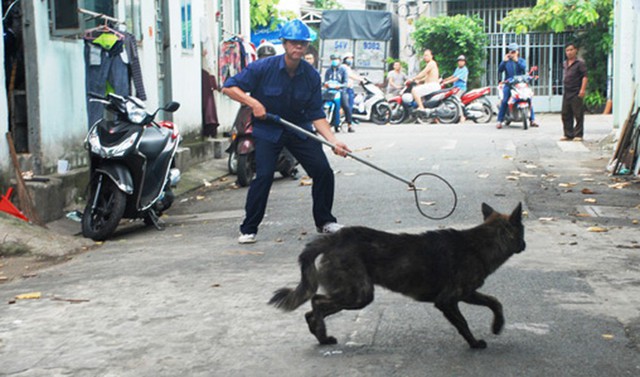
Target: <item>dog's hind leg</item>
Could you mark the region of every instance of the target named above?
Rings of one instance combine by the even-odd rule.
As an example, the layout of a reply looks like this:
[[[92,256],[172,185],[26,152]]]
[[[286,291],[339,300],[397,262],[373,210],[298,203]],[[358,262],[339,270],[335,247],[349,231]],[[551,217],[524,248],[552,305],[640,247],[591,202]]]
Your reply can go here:
[[[334,344],[337,342],[335,338],[327,335],[324,318],[345,309],[350,310],[355,310],[363,308],[373,301],[374,297],[374,286],[368,279],[363,282],[358,280],[358,284],[348,287],[330,287],[329,295],[315,295],[311,301],[313,310],[305,315],[311,333],[315,335],[321,344]]]
[[[505,321],[501,304],[495,297],[477,292],[473,292],[472,294],[462,300],[469,304],[483,306],[487,307],[492,311],[494,315],[494,319],[492,327],[492,332],[495,334],[499,334],[504,326]]]
[[[343,309],[328,297],[324,295],[316,294],[311,298],[312,310],[304,315],[309,327],[310,332],[315,335],[319,342],[321,344],[325,345],[336,344],[337,340],[331,336],[327,336],[326,327],[324,320],[325,317],[338,312]]]
[[[469,328],[466,320],[459,309],[457,301],[449,300],[436,300],[435,305],[439,310],[441,310],[450,323],[454,325],[458,331],[473,349],[483,349],[487,347],[485,340],[478,340],[474,337]]]

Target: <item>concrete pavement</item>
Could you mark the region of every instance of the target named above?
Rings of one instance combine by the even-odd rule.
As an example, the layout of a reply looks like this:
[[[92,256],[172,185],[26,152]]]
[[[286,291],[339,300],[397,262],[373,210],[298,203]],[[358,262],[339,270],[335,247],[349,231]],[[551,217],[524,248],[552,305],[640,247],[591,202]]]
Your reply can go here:
[[[638,243],[638,183],[617,190],[604,170],[611,148],[600,141],[608,135],[608,117],[588,117],[585,143],[557,143],[561,135],[557,115],[541,116],[541,130],[526,131],[536,143],[535,152],[515,153],[522,146],[500,141],[504,159],[514,159],[513,180],[500,177],[495,199],[511,194],[515,186],[527,193],[527,251],[512,258],[487,284],[486,290],[503,300],[507,314],[507,329],[498,337],[490,335],[488,313],[468,315],[474,331],[490,343],[487,351],[474,354],[436,310],[379,289],[375,304],[361,311],[342,313],[328,323],[340,344],[330,347],[318,347],[306,329],[301,310],[285,315],[265,305],[275,287],[294,284],[299,278],[295,257],[313,234],[313,228],[304,222],[275,215],[266,220],[257,245],[237,245],[237,224],[241,220],[243,195],[229,186],[232,177],[210,192],[196,190],[205,180],[209,183],[226,170],[223,159],[193,170],[175,209],[166,220],[169,226],[163,233],[134,224],[111,241],[73,258],[70,262],[41,271],[36,277],[0,284],[0,376],[172,376],[180,374],[192,376],[286,376],[493,375],[638,375],[640,359],[637,347],[640,334],[640,289]],[[42,298],[8,304],[17,294],[41,291]],[[516,280],[528,280],[531,295],[524,295],[510,289]],[[63,219],[50,227],[74,235],[73,223]],[[396,225],[397,230],[412,232],[425,230],[408,222]],[[492,125],[482,126],[489,133],[522,133],[516,128],[497,131]],[[374,125],[364,125],[350,138],[349,145],[358,144],[358,135]],[[335,165],[353,163],[331,157]],[[598,193],[591,195],[581,193],[586,187]],[[603,228],[607,232],[592,232],[591,227]],[[273,202],[283,200],[274,191]],[[472,224],[447,224],[464,228]],[[595,197],[595,204],[583,201]]]

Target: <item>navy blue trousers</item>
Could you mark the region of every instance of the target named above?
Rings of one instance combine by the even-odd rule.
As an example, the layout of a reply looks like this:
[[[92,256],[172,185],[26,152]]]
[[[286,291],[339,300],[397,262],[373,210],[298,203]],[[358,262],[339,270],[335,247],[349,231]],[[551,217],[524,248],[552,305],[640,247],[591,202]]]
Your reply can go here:
[[[240,227],[241,234],[255,234],[264,216],[275,171],[277,158],[284,145],[295,156],[307,173],[313,180],[312,192],[313,206],[312,211],[315,225],[319,227],[329,222],[336,222],[336,218],[331,214],[334,196],[334,174],[329,164],[321,145],[318,141],[308,138],[302,139],[286,129],[277,143],[255,138],[256,176],[250,185],[247,195],[245,207],[245,218]]]

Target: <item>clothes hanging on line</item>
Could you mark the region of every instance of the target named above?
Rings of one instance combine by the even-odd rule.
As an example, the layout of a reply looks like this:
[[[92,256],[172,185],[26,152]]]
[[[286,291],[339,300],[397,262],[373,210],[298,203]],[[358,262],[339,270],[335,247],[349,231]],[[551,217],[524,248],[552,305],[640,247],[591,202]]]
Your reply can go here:
[[[133,81],[136,96],[142,100],[148,99],[145,91],[136,40],[132,33],[118,32],[104,25],[103,26],[88,30],[84,36],[85,49],[84,56],[86,77],[85,81],[86,93],[92,92],[104,95],[110,92],[123,96],[128,96],[132,94],[131,82]],[[98,120],[102,118],[104,111],[103,105],[96,102],[90,102],[87,95],[88,126],[90,127]]]

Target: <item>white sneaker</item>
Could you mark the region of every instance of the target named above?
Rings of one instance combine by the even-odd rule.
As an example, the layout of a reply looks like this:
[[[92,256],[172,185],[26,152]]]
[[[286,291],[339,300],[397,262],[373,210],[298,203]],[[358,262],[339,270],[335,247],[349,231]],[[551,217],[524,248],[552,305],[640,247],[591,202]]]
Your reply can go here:
[[[345,226],[334,222],[327,222],[329,223],[325,223],[322,227],[318,227],[317,229],[318,233],[335,233],[337,232]]]
[[[246,244],[255,243],[256,241],[256,234],[241,234],[238,238],[238,243],[242,244]]]

